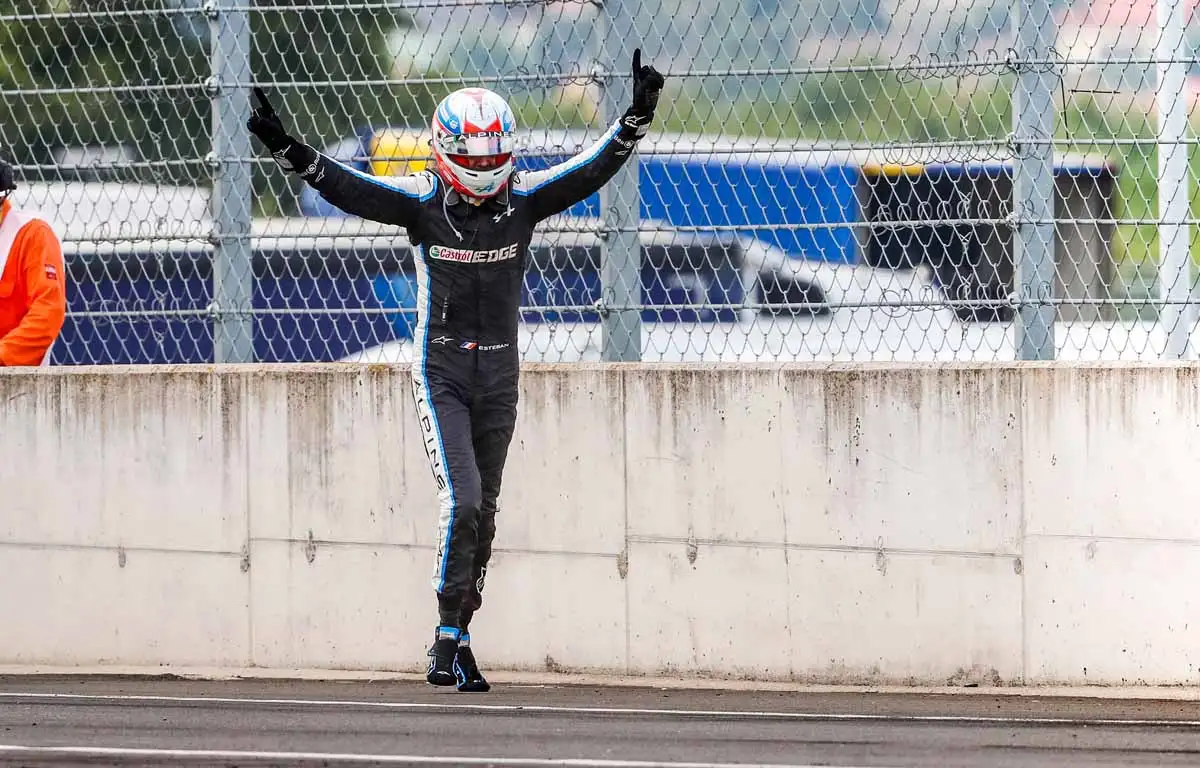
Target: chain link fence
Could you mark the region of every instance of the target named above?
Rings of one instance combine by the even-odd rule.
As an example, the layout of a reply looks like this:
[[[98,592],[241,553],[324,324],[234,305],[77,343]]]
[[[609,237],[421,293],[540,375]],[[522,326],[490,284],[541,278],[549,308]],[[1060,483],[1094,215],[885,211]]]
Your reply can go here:
[[[667,361],[1137,359],[1187,358],[1196,344],[1193,109],[1200,35],[1183,0],[1032,0],[937,3],[918,0],[220,0],[10,0],[0,8],[0,141],[22,184],[14,202],[41,211],[65,240],[71,312],[53,357],[58,364],[256,361],[411,360],[415,314],[414,256],[403,231],[348,217],[275,168],[244,131],[252,86],[265,87],[293,132],[329,154],[372,174],[399,175],[426,167],[429,116],[442,96],[463,85],[485,85],[510,99],[521,127],[521,168],[546,167],[588,146],[627,105],[633,47],[669,77],[654,128],[632,161],[603,192],[546,223],[528,255],[521,344],[526,360],[662,360]]]

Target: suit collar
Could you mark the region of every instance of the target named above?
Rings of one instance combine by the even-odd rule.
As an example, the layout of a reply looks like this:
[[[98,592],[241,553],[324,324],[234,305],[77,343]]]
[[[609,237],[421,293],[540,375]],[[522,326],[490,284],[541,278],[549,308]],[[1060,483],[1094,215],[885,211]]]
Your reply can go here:
[[[490,208],[502,210],[509,206],[511,181],[496,195],[487,199],[478,207],[485,208]],[[446,182],[446,201],[449,206],[455,206],[461,203],[469,205],[457,191],[450,185]]]

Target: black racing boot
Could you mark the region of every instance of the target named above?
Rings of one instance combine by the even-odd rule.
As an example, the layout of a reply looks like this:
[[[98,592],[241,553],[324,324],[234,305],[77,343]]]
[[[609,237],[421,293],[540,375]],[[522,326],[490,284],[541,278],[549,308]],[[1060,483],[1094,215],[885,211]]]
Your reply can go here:
[[[457,690],[461,692],[486,692],[490,691],[490,685],[486,680],[479,669],[470,646],[470,637],[468,633],[462,633],[458,644],[456,656],[454,660],[454,672],[456,679]]]
[[[427,654],[430,658],[426,679],[429,684],[437,686],[451,686],[456,684],[455,659],[458,651],[460,632],[457,628],[441,626],[435,631],[435,640]]]

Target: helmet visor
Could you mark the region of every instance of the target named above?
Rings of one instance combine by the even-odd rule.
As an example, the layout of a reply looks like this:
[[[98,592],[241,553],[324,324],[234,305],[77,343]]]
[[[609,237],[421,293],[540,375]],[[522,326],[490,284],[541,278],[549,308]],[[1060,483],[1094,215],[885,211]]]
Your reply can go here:
[[[480,156],[451,154],[447,156],[458,166],[471,170],[486,171],[498,169],[510,161],[512,156],[510,153]]]
[[[495,131],[464,134],[443,134],[436,139],[439,147],[446,155],[484,156],[505,155],[511,155],[514,148],[514,139],[512,133]]]

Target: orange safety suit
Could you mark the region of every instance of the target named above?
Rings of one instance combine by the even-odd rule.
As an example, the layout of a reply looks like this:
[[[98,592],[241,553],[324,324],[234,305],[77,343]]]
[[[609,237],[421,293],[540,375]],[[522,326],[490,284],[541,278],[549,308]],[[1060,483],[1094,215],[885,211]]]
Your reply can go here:
[[[7,199],[0,206],[0,366],[35,366],[48,364],[51,348],[63,326],[66,310],[65,271],[61,246],[50,226],[45,221],[14,209]]]

